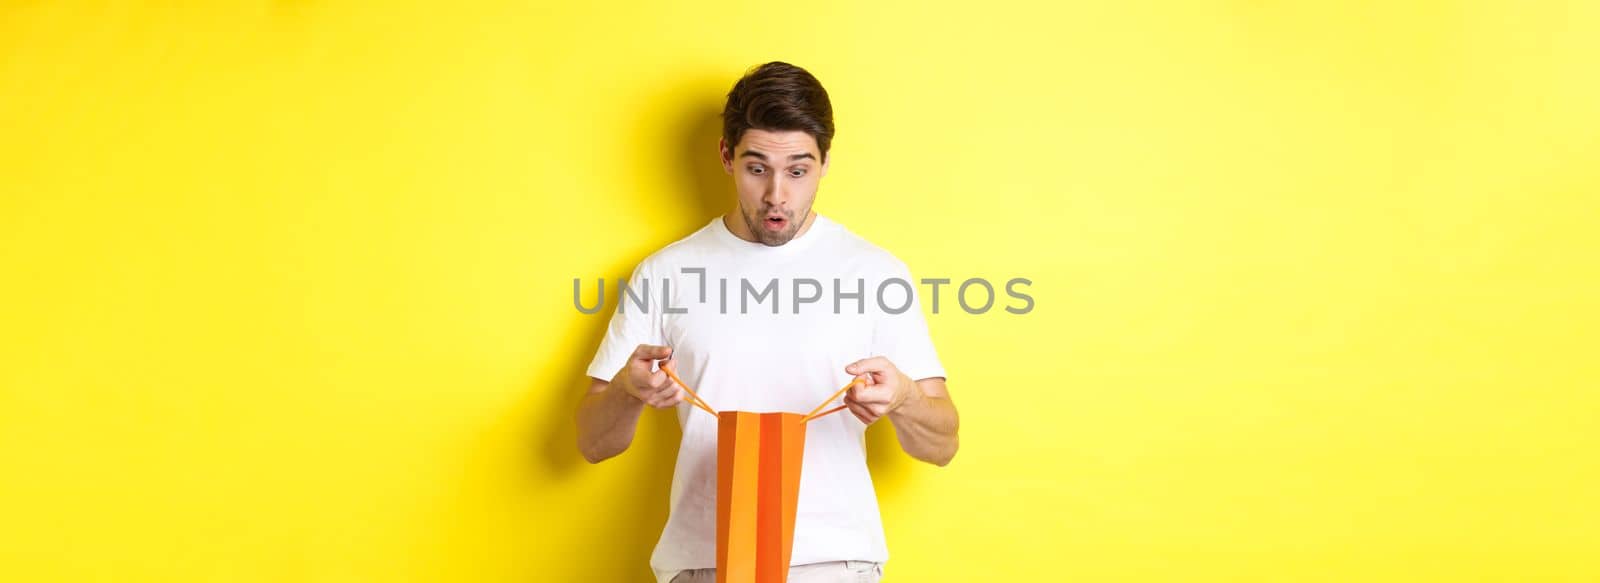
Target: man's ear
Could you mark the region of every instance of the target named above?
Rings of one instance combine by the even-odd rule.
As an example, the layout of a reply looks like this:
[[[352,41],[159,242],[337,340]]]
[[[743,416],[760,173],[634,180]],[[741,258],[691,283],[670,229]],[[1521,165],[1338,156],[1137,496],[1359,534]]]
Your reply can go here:
[[[732,175],[733,171],[732,164],[732,153],[724,138],[719,138],[718,147],[720,160],[726,174]]]
[[[826,176],[831,160],[831,151],[823,155],[819,179]]]

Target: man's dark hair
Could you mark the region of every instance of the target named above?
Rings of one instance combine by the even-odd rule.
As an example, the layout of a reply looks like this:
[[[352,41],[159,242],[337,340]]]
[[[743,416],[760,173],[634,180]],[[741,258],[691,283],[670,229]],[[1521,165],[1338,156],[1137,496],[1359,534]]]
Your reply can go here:
[[[730,152],[736,147],[746,130],[757,129],[768,131],[804,131],[815,139],[823,158],[827,155],[834,132],[831,105],[826,91],[817,79],[803,68],[780,61],[772,61],[751,69],[737,82],[729,93],[723,113],[723,135]]]

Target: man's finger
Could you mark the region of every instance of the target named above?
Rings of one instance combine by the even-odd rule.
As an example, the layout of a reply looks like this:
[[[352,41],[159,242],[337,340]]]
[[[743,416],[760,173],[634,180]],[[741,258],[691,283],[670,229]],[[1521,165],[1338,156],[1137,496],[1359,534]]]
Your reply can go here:
[[[664,395],[659,395],[653,399],[652,406],[658,408],[666,408],[675,406],[683,400],[683,393],[681,389],[668,392]]]
[[[647,380],[647,388],[653,391],[660,391],[671,385],[672,381],[664,371],[658,370],[650,374]]]
[[[886,370],[891,366],[886,358],[879,356],[859,360],[848,365],[845,370],[848,374],[857,375],[861,375],[874,372],[881,372]]]
[[[866,407],[858,403],[851,403],[847,402],[846,406],[855,416],[865,424],[870,424],[876,419]]]
[[[657,360],[669,358],[672,350],[670,347],[664,346],[641,344],[636,349],[633,354],[633,359],[638,360]]]
[[[656,408],[662,408],[670,401],[671,395],[666,392],[657,392],[650,395],[646,402],[649,406]]]
[[[889,390],[877,385],[871,385],[865,386],[857,385],[848,391],[845,398],[846,402],[868,403],[889,402],[892,396]]]

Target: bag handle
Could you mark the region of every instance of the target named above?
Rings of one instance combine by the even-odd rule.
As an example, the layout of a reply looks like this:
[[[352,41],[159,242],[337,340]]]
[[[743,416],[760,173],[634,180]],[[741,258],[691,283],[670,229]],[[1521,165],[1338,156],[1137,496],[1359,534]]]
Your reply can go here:
[[[866,384],[861,379],[855,378],[848,384],[841,388],[821,404],[820,404],[800,420],[801,423],[805,423],[811,420],[825,416],[841,410],[846,409],[846,405],[841,405],[824,412],[818,413],[822,409],[837,398],[850,389],[856,386]]]
[[[663,361],[658,367],[663,371],[686,392],[689,397],[689,402],[711,414],[716,417],[718,413],[710,407],[690,388],[679,377],[671,367]]]
[[[863,380],[855,378],[848,384],[841,388],[803,417],[799,423],[803,423],[846,409],[844,404],[819,413],[822,409],[853,387],[865,384]],[[663,362],[658,367],[685,391],[689,398],[688,402],[715,416],[719,414],[713,409],[692,389],[679,377],[670,365]]]

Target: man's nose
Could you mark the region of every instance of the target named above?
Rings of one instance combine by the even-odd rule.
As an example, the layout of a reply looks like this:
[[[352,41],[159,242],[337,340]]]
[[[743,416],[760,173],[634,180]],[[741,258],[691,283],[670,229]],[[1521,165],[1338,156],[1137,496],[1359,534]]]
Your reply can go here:
[[[787,201],[789,194],[787,189],[784,185],[783,181],[777,178],[776,173],[772,173],[773,177],[769,178],[762,201],[769,206],[780,206]]]

